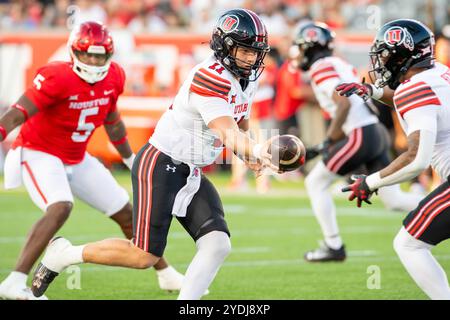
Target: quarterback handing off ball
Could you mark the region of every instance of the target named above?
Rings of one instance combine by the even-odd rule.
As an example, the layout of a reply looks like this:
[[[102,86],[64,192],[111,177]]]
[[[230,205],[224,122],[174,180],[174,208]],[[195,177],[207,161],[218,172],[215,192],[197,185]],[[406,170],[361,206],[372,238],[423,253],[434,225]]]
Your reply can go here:
[[[272,163],[278,167],[280,173],[282,173],[295,170],[302,166],[305,162],[306,150],[303,143],[298,137],[291,135],[283,135],[276,137],[272,140],[270,145],[268,151],[272,156]]]

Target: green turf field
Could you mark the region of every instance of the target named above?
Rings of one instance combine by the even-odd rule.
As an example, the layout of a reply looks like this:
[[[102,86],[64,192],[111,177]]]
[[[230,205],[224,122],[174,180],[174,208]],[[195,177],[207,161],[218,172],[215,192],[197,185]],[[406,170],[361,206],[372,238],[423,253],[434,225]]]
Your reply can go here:
[[[401,265],[392,247],[392,240],[400,227],[404,213],[387,212],[377,200],[371,207],[358,209],[341,197],[337,200],[339,223],[349,256],[345,263],[309,264],[304,262],[302,257],[304,252],[315,247],[320,237],[319,227],[311,212],[302,182],[274,182],[272,191],[263,196],[256,194],[251,183],[248,191],[235,193],[227,191],[226,186],[229,178],[225,175],[210,176],[222,195],[226,216],[232,235],[231,239],[233,250],[210,287],[210,294],[204,299],[410,299],[427,299],[415,285]],[[176,299],[178,294],[163,292],[159,289],[154,270],[131,270],[120,268],[91,265],[81,265],[80,289],[77,288],[76,270],[58,277],[46,293],[50,299]],[[12,192],[0,190],[0,280],[4,279],[13,267],[28,230],[41,214],[33,204],[24,189]],[[121,232],[113,222],[85,204],[77,202],[69,220],[59,233],[76,244],[80,244],[109,237],[121,237]],[[174,220],[165,254],[168,260],[180,271],[184,272],[195,251],[194,244],[182,227]],[[446,271],[450,272],[450,241],[433,250]],[[131,192],[129,177],[125,172],[116,175],[120,182]],[[377,286],[372,271],[379,269],[380,288],[368,289],[368,283]]]

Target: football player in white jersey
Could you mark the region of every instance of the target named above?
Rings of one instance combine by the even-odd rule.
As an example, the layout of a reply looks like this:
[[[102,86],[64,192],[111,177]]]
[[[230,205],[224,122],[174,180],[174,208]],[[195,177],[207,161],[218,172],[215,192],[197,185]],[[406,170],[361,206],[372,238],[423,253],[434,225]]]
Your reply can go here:
[[[445,181],[422,200],[404,219],[403,226],[394,240],[394,248],[404,266],[420,288],[432,299],[450,299],[450,290],[446,274],[440,265],[431,253],[431,249],[439,243],[450,238],[450,68],[435,62],[434,51],[434,35],[426,26],[416,20],[400,19],[385,24],[378,32],[370,53],[373,66],[371,77],[374,84],[344,83],[337,88],[341,95],[348,96],[354,93],[366,99],[370,96],[394,107],[408,141],[408,149],[385,168],[368,176],[354,176],[356,182],[342,190],[351,191],[350,200],[357,199],[359,206],[363,201],[368,202],[372,194],[379,188],[409,180],[431,165]]]
[[[250,10],[234,9],[226,12],[219,19],[213,31],[210,47],[214,51],[214,55],[193,68],[177,94],[173,103],[160,119],[152,137],[136,156],[132,171],[134,199],[133,222],[134,240],[109,239],[76,247],[64,238],[55,239],[48,247],[45,255],[35,273],[31,289],[36,296],[42,295],[54,277],[69,265],[83,262],[139,268],[147,268],[155,264],[163,254],[172,217],[176,217],[196,243],[197,252],[187,270],[178,299],[199,299],[211,283],[231,248],[230,235],[224,216],[222,203],[215,188],[201,172],[201,167],[211,164],[221,153],[225,146],[248,162],[249,167],[257,172],[267,167],[278,170],[271,162],[271,156],[267,152],[269,142],[259,145],[245,133],[247,129],[252,100],[255,94],[257,80],[263,69],[263,58],[269,50],[267,30],[259,17]]]
[[[350,173],[364,165],[368,172],[374,172],[389,164],[387,132],[376,116],[365,102],[357,97],[343,97],[334,92],[336,87],[343,82],[353,82],[357,80],[357,71],[352,65],[337,56],[333,56],[334,42],[335,35],[326,24],[315,22],[307,22],[299,27],[298,33],[294,41],[294,49],[298,50],[297,63],[299,68],[309,73],[313,90],[321,107],[331,115],[332,120],[326,134],[326,139],[321,145],[320,151],[322,158],[307,176],[305,180],[305,185],[312,204],[312,208],[321,227],[324,237],[324,241],[318,249],[309,251],[304,255],[305,261],[312,262],[343,261],[346,257],[345,248],[339,232],[336,216],[336,211],[329,187],[337,179]],[[379,190],[379,194],[385,206],[394,210],[410,210],[416,206],[420,199],[418,195],[402,192],[397,184]],[[314,154],[314,150],[308,150],[309,157]]]

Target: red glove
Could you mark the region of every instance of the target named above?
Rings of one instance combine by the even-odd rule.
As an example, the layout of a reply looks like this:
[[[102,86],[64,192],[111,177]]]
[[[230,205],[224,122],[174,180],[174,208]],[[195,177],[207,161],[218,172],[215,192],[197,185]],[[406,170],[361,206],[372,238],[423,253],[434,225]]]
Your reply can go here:
[[[369,204],[372,204],[369,200],[371,196],[377,190],[371,191],[369,188],[366,182],[367,175],[353,175],[352,178],[355,182],[352,184],[346,187],[342,188],[342,192],[346,192],[350,191],[352,192],[349,197],[348,200],[353,201],[356,197],[357,199],[357,207],[361,207],[362,201],[363,201]]]
[[[372,96],[373,92],[372,93],[372,88],[369,84],[349,83],[343,83],[339,85],[338,85],[335,90],[337,91],[340,96],[350,97],[353,93],[359,96],[364,100],[367,100]]]

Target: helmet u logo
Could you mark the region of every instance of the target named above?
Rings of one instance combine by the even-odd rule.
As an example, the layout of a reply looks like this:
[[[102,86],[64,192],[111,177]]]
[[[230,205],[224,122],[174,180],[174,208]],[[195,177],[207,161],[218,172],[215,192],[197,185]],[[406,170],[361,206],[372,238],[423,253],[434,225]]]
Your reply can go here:
[[[237,26],[238,20],[232,16],[228,16],[224,21],[222,24],[222,27],[223,31],[228,32],[232,31]]]
[[[393,29],[395,30],[390,30],[386,33],[388,34],[387,37],[388,42],[393,45],[401,41],[402,39],[402,30],[400,29]]]

